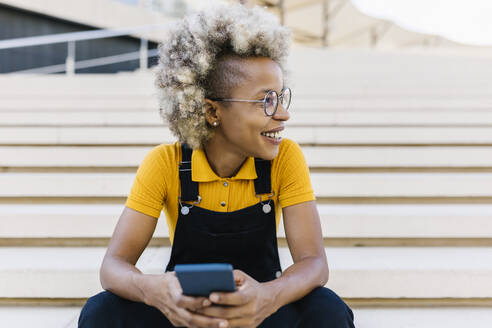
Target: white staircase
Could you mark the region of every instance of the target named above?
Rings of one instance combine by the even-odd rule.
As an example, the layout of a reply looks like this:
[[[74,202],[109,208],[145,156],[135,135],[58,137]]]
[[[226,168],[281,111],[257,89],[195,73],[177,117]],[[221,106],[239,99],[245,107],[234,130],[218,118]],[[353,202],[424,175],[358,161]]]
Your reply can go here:
[[[490,327],[492,316],[492,69],[488,58],[444,55],[339,51],[293,50],[290,67],[293,93],[292,116],[285,135],[301,144],[310,168],[322,222],[324,240],[330,269],[329,287],[336,291],[354,310],[357,327],[381,328],[440,327]],[[152,74],[123,73],[112,75],[41,76],[0,76],[0,259],[0,322],[8,322],[8,327],[75,327],[80,309],[88,297],[100,291],[98,272],[106,246],[123,207],[138,166],[147,152],[155,145],[175,141],[158,115]],[[170,252],[167,226],[162,213],[153,239],[136,265],[144,272],[163,272]],[[282,228],[278,233],[283,267],[292,263]]]

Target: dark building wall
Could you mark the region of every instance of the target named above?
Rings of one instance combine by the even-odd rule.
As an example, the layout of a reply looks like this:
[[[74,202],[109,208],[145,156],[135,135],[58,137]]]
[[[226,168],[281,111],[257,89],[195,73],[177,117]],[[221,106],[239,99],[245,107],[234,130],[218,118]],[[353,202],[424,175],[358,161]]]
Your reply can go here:
[[[93,27],[23,10],[0,4],[0,40],[44,35],[73,32],[97,30]],[[0,73],[5,73],[34,68],[65,63],[68,51],[67,43],[52,44],[8,49],[0,49]],[[127,53],[140,50],[140,39],[126,36],[92,40],[80,41],[76,42],[75,60],[78,61]],[[139,68],[139,59],[112,64],[82,69],[76,69],[76,73],[113,73],[121,71],[132,71]],[[157,56],[148,58],[148,67],[157,65]],[[157,43],[148,41],[149,50],[157,48]]]

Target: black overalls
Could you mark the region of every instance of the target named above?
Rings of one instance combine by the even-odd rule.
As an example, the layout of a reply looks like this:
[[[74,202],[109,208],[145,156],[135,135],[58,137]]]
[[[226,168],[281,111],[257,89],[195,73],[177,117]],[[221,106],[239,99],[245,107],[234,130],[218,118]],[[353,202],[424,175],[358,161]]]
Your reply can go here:
[[[258,281],[263,282],[272,280],[281,275],[281,268],[278,253],[276,230],[275,207],[271,185],[271,161],[255,159],[257,178],[254,182],[256,196],[265,195],[270,196],[266,201],[232,212],[217,212],[184,203],[182,201],[193,201],[198,203],[200,199],[197,182],[192,181],[191,162],[192,149],[182,146],[182,161],[179,167],[179,174],[181,186],[180,209],[175,231],[171,257],[165,271],[173,271],[176,264],[202,263],[231,263],[234,269],[240,269]]]
[[[191,149],[182,146],[182,161],[179,166],[181,189],[179,212],[171,255],[166,271],[173,271],[175,264],[198,263],[231,263],[235,269],[240,269],[258,281],[263,282],[273,280],[281,275],[276,233],[275,207],[271,185],[271,162],[254,158],[257,178],[254,182],[257,197],[268,195],[268,199],[255,205],[232,212],[215,212],[195,206],[201,199],[198,192],[198,183],[191,180]],[[299,300],[284,306],[261,323],[260,328],[354,328],[352,311],[336,293],[325,287],[318,287]],[[78,322],[79,327],[97,328],[101,327],[136,328],[152,327],[167,328],[174,327],[157,308],[138,302],[125,299],[108,291],[103,291],[89,298],[81,312]],[[183,203],[185,200],[195,204]]]

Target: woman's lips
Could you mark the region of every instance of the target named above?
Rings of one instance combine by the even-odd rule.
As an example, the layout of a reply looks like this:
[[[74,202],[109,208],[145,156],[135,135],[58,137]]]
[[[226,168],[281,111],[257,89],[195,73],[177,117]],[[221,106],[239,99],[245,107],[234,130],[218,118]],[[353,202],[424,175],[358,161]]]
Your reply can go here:
[[[281,137],[277,138],[273,138],[266,136],[262,135],[262,137],[266,139],[269,143],[276,145],[280,145],[282,139]]]

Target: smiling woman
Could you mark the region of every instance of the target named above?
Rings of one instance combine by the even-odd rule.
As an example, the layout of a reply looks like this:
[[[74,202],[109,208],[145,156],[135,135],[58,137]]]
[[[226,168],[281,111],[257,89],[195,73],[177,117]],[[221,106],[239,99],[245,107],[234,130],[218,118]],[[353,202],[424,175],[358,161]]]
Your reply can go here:
[[[161,112],[179,142],[155,146],[139,166],[135,180],[101,266],[100,277],[104,291],[88,299],[79,317],[79,327],[271,327],[294,328],[326,327],[343,328],[353,327],[353,312],[338,295],[324,286],[328,279],[328,269],[317,208],[306,162],[298,143],[281,137],[285,122],[289,119],[291,91],[285,83],[283,63],[288,51],[289,31],[279,25],[274,16],[259,8],[248,9],[238,4],[207,9],[187,18],[173,30],[169,40],[160,46],[160,62],[156,76]],[[175,265],[191,263],[231,263],[238,291],[227,293],[213,292],[208,298],[185,296],[174,272]],[[134,266],[151,238],[162,209],[166,215],[172,246],[171,256],[163,274],[143,274]],[[283,272],[280,265],[276,233],[282,215],[287,239],[294,264]]]

